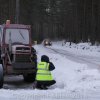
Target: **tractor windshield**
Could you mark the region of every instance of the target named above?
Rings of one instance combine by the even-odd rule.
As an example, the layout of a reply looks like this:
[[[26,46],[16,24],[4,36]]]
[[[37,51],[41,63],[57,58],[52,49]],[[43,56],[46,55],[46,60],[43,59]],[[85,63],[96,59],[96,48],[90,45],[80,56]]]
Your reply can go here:
[[[12,44],[15,43],[28,44],[29,44],[29,30],[25,29],[6,29],[5,39],[5,43],[8,44],[9,44],[9,40]]]

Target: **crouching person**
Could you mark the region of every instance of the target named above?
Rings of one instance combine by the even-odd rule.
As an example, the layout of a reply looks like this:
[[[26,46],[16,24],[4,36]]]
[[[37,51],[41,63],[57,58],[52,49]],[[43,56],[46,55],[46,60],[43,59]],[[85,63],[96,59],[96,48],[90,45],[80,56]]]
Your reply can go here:
[[[37,67],[36,80],[36,88],[41,89],[48,89],[48,87],[56,83],[55,79],[54,81],[52,75],[50,71],[54,70],[55,68],[53,64],[54,63],[49,62],[49,57],[45,55],[44,54],[41,58],[41,62],[39,63],[38,63]]]

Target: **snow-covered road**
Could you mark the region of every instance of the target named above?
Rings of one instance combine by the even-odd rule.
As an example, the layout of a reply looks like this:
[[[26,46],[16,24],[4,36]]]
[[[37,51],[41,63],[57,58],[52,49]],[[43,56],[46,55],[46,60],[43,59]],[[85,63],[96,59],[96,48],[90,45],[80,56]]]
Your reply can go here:
[[[39,62],[41,58],[41,55],[45,55],[44,54],[49,56],[51,62],[53,62],[56,68],[52,73],[54,77],[54,78],[57,82],[55,85],[50,87],[49,90],[36,90],[38,89],[33,90],[32,87],[32,83],[28,84],[29,83],[24,83],[23,78],[22,76],[7,76],[5,77],[5,81],[3,89],[0,90],[0,100],[59,100],[57,99],[62,100],[100,100],[100,81],[99,62],[100,60],[99,56],[96,56],[97,57],[90,55],[91,56],[83,55],[79,54],[75,52],[69,52],[67,48],[65,51],[62,47],[56,48],[56,46],[48,47],[47,48],[41,45],[38,45],[34,46],[37,51],[38,59]],[[99,53],[97,54],[99,55]]]
[[[23,77],[22,75],[12,76],[14,75],[8,75],[10,76],[5,76],[4,79],[4,84],[3,88],[6,89],[16,90],[17,89],[32,89],[33,84],[32,86],[33,83],[30,83],[24,82]]]
[[[66,50],[60,49],[56,49],[51,47],[51,48],[46,47],[48,48],[46,49],[49,49],[55,52],[56,53],[62,55],[60,56],[65,56],[66,58],[76,62],[86,64],[91,68],[98,68],[100,71],[100,57],[96,57],[89,55],[91,56],[83,55],[78,55],[74,53],[76,52],[73,53]]]

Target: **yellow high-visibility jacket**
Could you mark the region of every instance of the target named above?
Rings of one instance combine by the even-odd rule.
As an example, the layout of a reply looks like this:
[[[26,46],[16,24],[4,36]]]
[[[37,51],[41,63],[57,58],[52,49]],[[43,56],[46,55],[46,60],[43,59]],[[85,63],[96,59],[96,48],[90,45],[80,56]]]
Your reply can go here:
[[[45,62],[40,62],[39,64],[38,62],[37,69],[36,80],[39,81],[49,81],[53,80],[53,78],[50,71],[49,70],[49,63]]]

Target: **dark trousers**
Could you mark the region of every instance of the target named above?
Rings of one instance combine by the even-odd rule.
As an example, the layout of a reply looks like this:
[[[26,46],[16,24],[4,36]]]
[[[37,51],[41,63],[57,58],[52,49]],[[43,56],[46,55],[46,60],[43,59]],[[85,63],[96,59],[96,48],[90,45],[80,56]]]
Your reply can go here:
[[[50,80],[52,81],[37,81],[36,87],[42,89],[46,89],[47,87],[52,85],[56,83],[56,81],[54,80]]]

